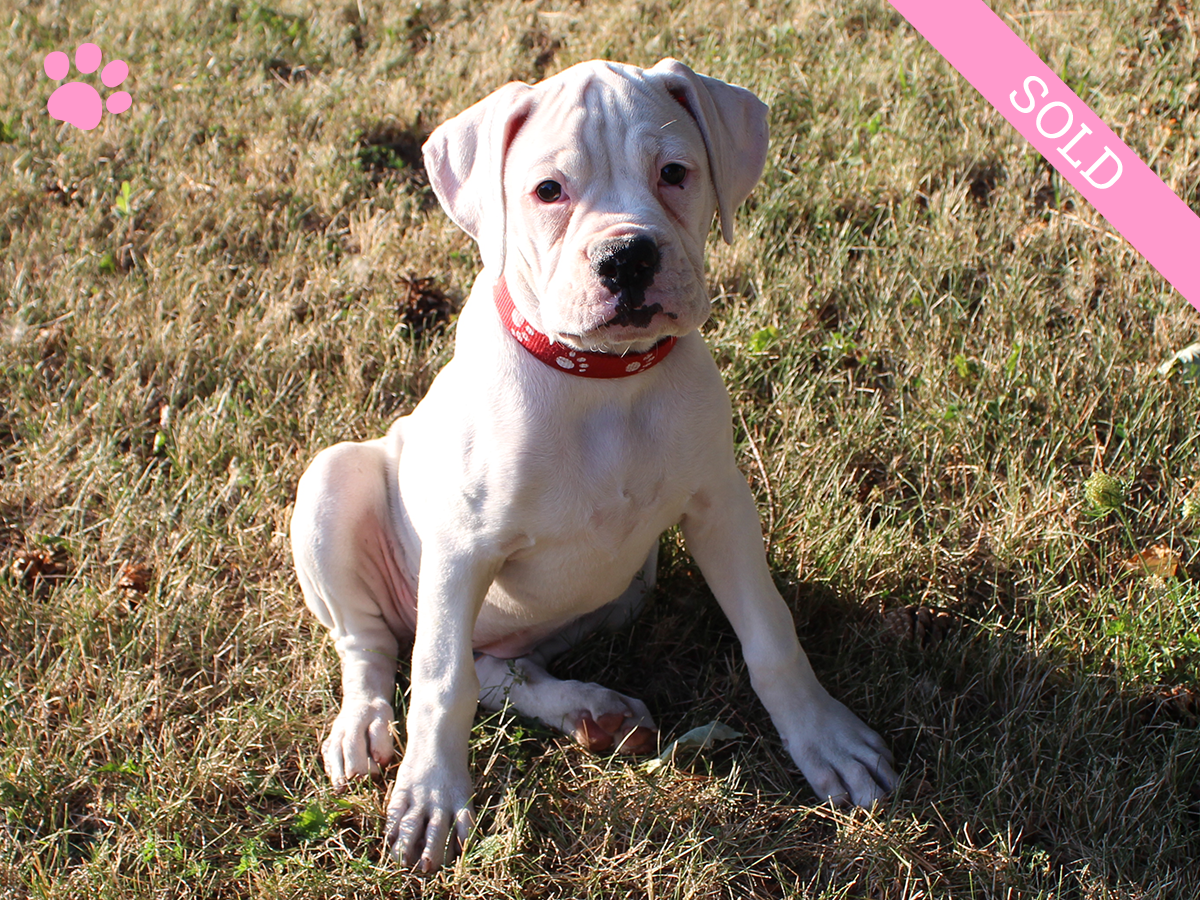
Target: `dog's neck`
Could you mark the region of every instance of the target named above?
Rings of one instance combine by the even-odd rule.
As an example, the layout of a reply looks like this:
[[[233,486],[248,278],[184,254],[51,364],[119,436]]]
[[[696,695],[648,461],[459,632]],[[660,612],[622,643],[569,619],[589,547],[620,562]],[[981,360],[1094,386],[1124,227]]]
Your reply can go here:
[[[495,301],[503,326],[526,350],[543,363],[564,373],[591,378],[615,378],[632,376],[651,368],[667,356],[677,340],[676,336],[667,336],[643,353],[623,355],[593,351],[577,350],[561,343],[551,341],[548,336],[535,330],[515,307],[502,275],[497,281],[494,292]]]

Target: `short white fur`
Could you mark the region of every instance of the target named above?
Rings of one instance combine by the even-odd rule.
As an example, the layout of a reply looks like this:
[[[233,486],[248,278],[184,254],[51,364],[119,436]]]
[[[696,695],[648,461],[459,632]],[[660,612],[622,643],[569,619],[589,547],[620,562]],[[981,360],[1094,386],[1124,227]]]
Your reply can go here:
[[[896,782],[883,740],[820,686],[797,639],[793,620],[769,573],[754,499],[735,461],[729,396],[698,329],[710,312],[703,274],[703,247],[715,214],[727,241],[732,238],[733,214],[762,173],[767,147],[766,107],[750,93],[666,60],[647,70],[601,61],[581,64],[535,86],[511,83],[437,129],[426,144],[426,166],[442,206],[478,243],[485,263],[457,324],[455,353],[418,406],[378,440],[337,445],[320,453],[300,481],[291,530],[295,563],[307,605],[333,635],[342,665],[343,704],[323,746],[324,764],[335,783],[376,772],[393,758],[392,705],[399,648],[414,640],[407,744],[388,803],[387,845],[392,856],[433,871],[473,827],[467,738],[478,702],[495,709],[505,702],[593,746],[653,744],[655,726],[644,703],[598,686],[559,680],[546,673],[546,662],[589,632],[626,625],[653,584],[658,537],[677,522],[690,551],[741,642],[752,682],[796,763],[820,797],[871,806]],[[649,346],[670,333],[680,338],[659,366],[633,377],[599,381],[555,371],[527,353],[503,328],[493,302],[494,285],[503,274],[519,312],[547,334],[584,349],[620,352]],[[644,302],[662,306],[646,326],[605,326],[618,302],[595,275],[590,262],[601,242],[628,235],[652,238],[662,259]],[[548,173],[562,179],[567,197],[556,209],[540,203],[533,190]],[[663,185],[657,173],[670,161],[690,167],[683,186]]]

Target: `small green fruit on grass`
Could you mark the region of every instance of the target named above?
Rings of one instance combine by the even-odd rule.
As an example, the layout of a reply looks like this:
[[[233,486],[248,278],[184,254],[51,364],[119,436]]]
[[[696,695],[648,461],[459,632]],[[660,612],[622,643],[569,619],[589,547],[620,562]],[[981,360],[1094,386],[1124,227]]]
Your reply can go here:
[[[1094,472],[1084,484],[1086,496],[1090,504],[1098,510],[1106,511],[1119,508],[1124,503],[1124,488],[1118,479],[1104,472]]]

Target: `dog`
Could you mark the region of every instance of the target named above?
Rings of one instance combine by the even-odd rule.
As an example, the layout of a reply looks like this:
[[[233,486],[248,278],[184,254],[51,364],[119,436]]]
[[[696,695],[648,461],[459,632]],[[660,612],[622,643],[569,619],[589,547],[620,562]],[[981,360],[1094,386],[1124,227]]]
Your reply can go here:
[[[752,493],[736,465],[729,394],[698,330],[710,314],[703,251],[715,215],[725,241],[731,241],[735,212],[760,178],[767,152],[767,107],[749,91],[700,74],[668,58],[648,70],[601,60],[579,64],[538,84],[510,83],[435,130],[422,149],[431,185],[445,212],[478,243],[484,265],[457,322],[455,353],[416,408],[379,439],[333,446],[318,454],[299,482],[291,527],[294,562],[307,606],[332,634],[341,663],[343,700],[321,752],[334,785],[380,771],[393,757],[393,700],[399,648],[413,640],[406,748],[387,804],[386,851],[395,859],[431,872],[465,841],[473,823],[467,741],[476,707],[510,706],[574,737],[588,749],[643,752],[656,747],[657,727],[644,703],[594,684],[560,680],[547,673],[546,663],[589,633],[623,627],[637,614],[654,582],[659,536],[675,524],[741,643],[751,680],[795,762],[820,797],[869,807],[893,788],[895,777],[884,741],[821,687],[797,639],[793,618],[771,579]]]

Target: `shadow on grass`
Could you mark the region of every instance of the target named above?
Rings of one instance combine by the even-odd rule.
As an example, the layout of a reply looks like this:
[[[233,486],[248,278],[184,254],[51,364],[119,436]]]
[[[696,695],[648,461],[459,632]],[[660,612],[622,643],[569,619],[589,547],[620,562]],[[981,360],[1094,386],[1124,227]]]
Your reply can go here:
[[[797,610],[802,640],[823,683],[891,743],[903,781],[895,796],[873,815],[821,808],[787,755],[751,687],[733,632],[694,571],[680,565],[665,572],[651,604],[638,623],[621,634],[592,640],[556,664],[556,675],[599,682],[645,700],[662,729],[662,744],[691,728],[717,718],[745,736],[654,777],[624,763],[588,757],[548,732],[534,739],[558,744],[506,779],[485,778],[480,785],[499,841],[513,838],[512,809],[519,807],[523,868],[543,882],[577,878],[581,859],[607,840],[606,859],[628,857],[646,867],[645,845],[672,841],[700,879],[717,878],[742,896],[790,896],[797,887],[831,896],[908,896],[920,886],[941,896],[1140,897],[1139,889],[1182,898],[1200,889],[1193,861],[1200,856],[1200,736],[1187,704],[1149,706],[1145,689],[1089,672],[1062,652],[1040,645],[1034,625],[995,608],[964,610],[960,627],[936,644],[897,640],[879,617],[821,584],[795,581],[780,585]],[[644,873],[617,878],[634,896],[649,896]],[[529,754],[529,732],[522,732],[522,745]],[[698,833],[713,840],[696,846]]]

